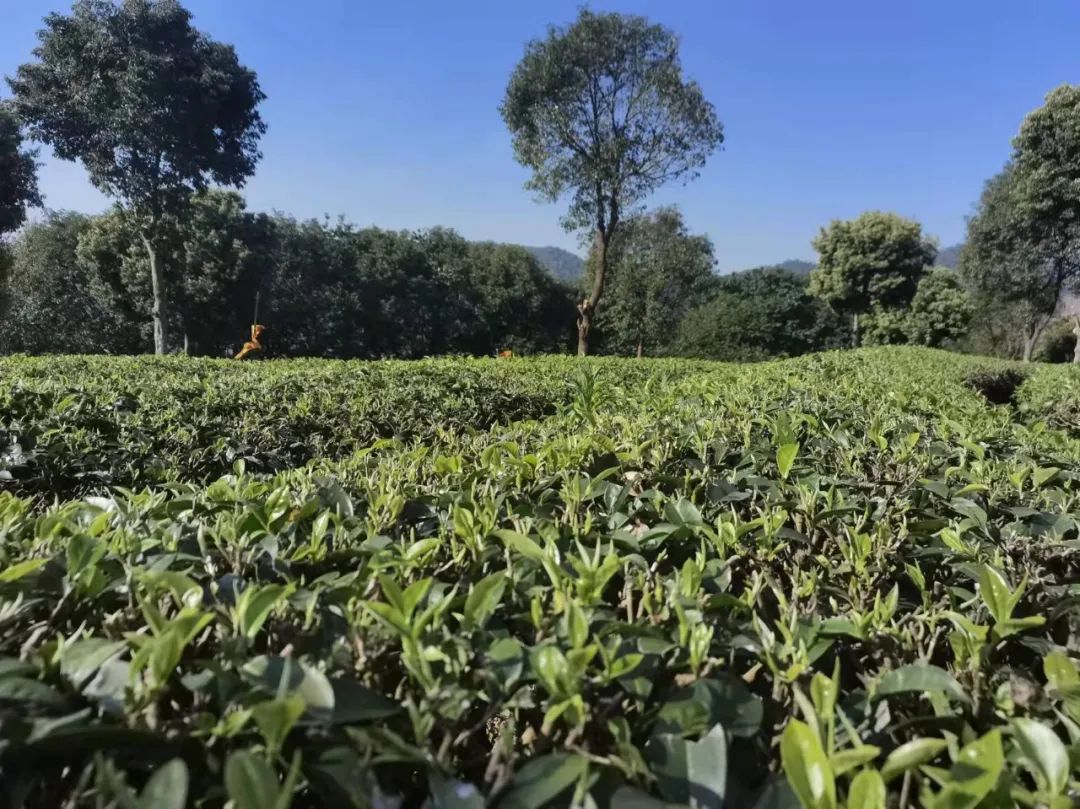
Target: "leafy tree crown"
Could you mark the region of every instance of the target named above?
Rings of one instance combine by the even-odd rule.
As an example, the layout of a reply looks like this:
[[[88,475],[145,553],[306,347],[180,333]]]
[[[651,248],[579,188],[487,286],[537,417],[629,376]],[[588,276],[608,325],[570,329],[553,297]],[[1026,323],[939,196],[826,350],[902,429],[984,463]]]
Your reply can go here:
[[[723,139],[722,126],[698,84],[683,78],[675,34],[643,17],[583,10],[571,26],[550,28],[546,37],[529,43],[525,55],[511,76],[501,112],[513,136],[516,159],[534,172],[527,186],[553,202],[567,192],[573,194],[564,224],[570,229],[605,225],[665,182],[693,176]]]
[[[37,61],[21,66],[9,81],[18,113],[27,122],[31,136],[52,146],[58,158],[83,161],[96,188],[145,212],[156,214],[169,207],[169,200],[206,187],[210,183],[240,186],[261,157],[256,145],[265,128],[256,106],[264,97],[254,73],[240,64],[233,47],[214,41],[193,27],[190,14],[175,0],[78,0],[69,15],[54,13],[46,17],[34,55]]]

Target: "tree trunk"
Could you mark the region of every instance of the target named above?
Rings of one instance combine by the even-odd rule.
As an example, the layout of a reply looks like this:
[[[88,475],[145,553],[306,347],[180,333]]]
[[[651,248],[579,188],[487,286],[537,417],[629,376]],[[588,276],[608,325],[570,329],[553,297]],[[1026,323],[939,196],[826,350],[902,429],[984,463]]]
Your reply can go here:
[[[1034,351],[1043,332],[1051,317],[1037,318],[1035,321],[1031,322],[1030,327],[1024,337],[1023,356],[1022,355],[1023,362],[1031,362]]]
[[[183,335],[183,353],[185,356],[189,356],[189,334],[185,328]]]
[[[636,357],[640,360],[643,356],[643,340],[639,337],[637,342],[636,349]]]
[[[597,249],[597,268],[592,290],[590,295],[578,305],[578,356],[587,356],[589,349],[589,335],[592,318],[603,291],[608,261],[608,248],[611,236],[613,225],[606,228],[597,227],[595,234],[595,241]]]
[[[852,348],[858,348],[861,343],[861,339],[859,323],[859,313],[853,313],[852,328]]]
[[[142,239],[148,255],[151,279],[152,297],[153,301],[152,312],[154,347],[155,354],[162,355],[167,353],[168,347],[166,296],[158,253],[152,240],[143,232]]]
[[[1073,364],[1080,364],[1080,317],[1078,317],[1076,321],[1076,325],[1072,332],[1076,337],[1076,343],[1074,347],[1073,360],[1072,359]]]
[[[591,319],[587,309],[588,299],[578,306],[579,313],[577,322],[578,336],[578,343],[577,354],[582,357],[588,355],[588,335],[591,323]]]

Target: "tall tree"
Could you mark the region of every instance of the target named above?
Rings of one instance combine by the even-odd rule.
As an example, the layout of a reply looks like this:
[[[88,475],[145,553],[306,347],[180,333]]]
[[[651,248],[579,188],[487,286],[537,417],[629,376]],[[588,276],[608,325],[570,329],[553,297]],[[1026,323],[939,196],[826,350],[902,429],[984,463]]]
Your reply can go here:
[[[936,257],[937,245],[924,237],[918,223],[891,213],[870,211],[852,220],[835,220],[822,230],[812,243],[819,256],[818,266],[810,275],[810,291],[840,311],[851,315],[853,344],[860,344],[859,316],[876,308],[883,311],[904,307],[911,301],[925,268]]]
[[[23,139],[18,121],[7,103],[0,103],[0,236],[16,229],[25,221],[27,208],[40,205],[41,201],[37,185],[35,153],[23,147]]]
[[[38,61],[22,65],[10,82],[16,108],[34,138],[50,145],[61,159],[82,161],[94,185],[126,206],[136,221],[150,268],[154,346],[159,355],[169,349],[166,270],[159,259],[164,220],[183,206],[189,194],[212,183],[239,187],[252,172],[260,156],[256,145],[265,128],[256,107],[264,97],[254,73],[241,65],[232,47],[215,41],[193,27],[190,13],[174,0],[77,0],[70,15],[47,15],[34,55]]]
[[[1080,285],[1080,86],[1064,85],[1050,92],[1043,106],[1027,115],[1013,143],[1013,156],[1003,171],[986,185],[976,214],[968,222],[969,243],[961,257],[961,271],[975,287],[1021,304],[1025,308],[1024,359],[1029,361],[1041,335],[1056,313],[1065,293]]]
[[[678,209],[669,207],[627,218],[609,247],[606,305],[597,314],[595,323],[604,352],[643,355],[647,349],[651,353],[666,348],[673,338],[684,315],[695,306],[704,302],[705,294],[714,278],[713,245],[707,236],[690,234]],[[599,268],[598,251],[594,250],[587,264],[586,284],[591,287]]]
[[[683,78],[676,35],[642,17],[582,10],[574,24],[550,28],[546,38],[532,41],[510,79],[500,112],[511,132],[516,158],[534,173],[526,186],[552,202],[569,192],[570,208],[562,223],[569,230],[591,230],[597,258],[591,290],[578,306],[578,354],[588,354],[590,327],[602,297],[608,269],[608,249],[624,215],[658,187],[677,178],[693,176],[724,137],[713,108],[696,83]]]
[[[962,251],[959,270],[963,278],[976,292],[982,310],[1000,312],[1007,309],[1021,330],[1022,359],[1030,361],[1041,336],[1054,317],[1064,292],[1075,283],[1080,266],[1065,234],[1069,231],[1058,224],[1058,212],[1035,205],[1029,179],[1023,176],[1023,170],[1014,160],[986,184],[975,214],[968,221],[967,241]]]
[[[184,352],[221,356],[227,346],[242,338],[251,318],[256,294],[268,286],[269,275],[260,254],[266,249],[270,224],[267,217],[246,212],[243,196],[235,192],[212,189],[192,195],[187,204],[162,219],[157,246],[159,260],[174,270],[164,281],[170,302],[168,330],[183,335]],[[126,210],[116,208],[94,220],[79,239],[80,261],[93,266],[101,278],[108,282],[118,301],[144,319],[150,312],[144,293],[151,273],[139,233],[138,223]]]

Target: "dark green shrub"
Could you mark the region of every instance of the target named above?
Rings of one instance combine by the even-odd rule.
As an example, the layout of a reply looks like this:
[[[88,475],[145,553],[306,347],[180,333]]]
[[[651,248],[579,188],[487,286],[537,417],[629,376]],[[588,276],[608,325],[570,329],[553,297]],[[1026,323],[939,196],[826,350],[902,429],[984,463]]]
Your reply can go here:
[[[982,370],[971,373],[965,378],[965,382],[969,387],[983,395],[991,404],[998,405],[1013,404],[1018,389],[1026,379],[1026,374],[1016,369],[1008,368],[996,370]]]

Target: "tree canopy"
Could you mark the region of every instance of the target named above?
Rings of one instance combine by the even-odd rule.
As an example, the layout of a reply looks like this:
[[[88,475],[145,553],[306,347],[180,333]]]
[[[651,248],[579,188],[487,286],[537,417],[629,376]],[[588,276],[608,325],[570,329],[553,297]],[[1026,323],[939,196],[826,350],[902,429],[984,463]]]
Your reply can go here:
[[[25,220],[28,207],[40,205],[41,199],[38,191],[35,154],[32,150],[24,148],[19,122],[7,104],[0,102],[0,236],[21,226]]]
[[[1044,105],[1027,116],[1013,142],[1013,156],[1002,172],[986,184],[975,215],[968,222],[968,240],[961,257],[961,271],[967,281],[987,298],[1002,298],[1020,310],[1023,332],[1023,359],[1030,360],[1040,337],[1053,318],[1065,293],[1080,284],[1080,139],[1080,87],[1064,85],[1049,93]]]
[[[714,278],[713,244],[707,236],[689,234],[679,209],[668,207],[632,217],[623,223],[611,246],[605,307],[598,312],[596,323],[599,347],[603,353],[636,354],[666,352],[684,315],[702,300]],[[587,262],[586,286],[591,286],[598,262],[595,249]]]
[[[174,0],[77,0],[70,14],[48,14],[34,53],[36,61],[21,66],[9,83],[14,94],[14,106],[35,139],[50,145],[60,159],[82,161],[94,186],[126,205],[135,217],[148,255],[152,285],[155,350],[161,354],[168,348],[166,270],[160,266],[157,253],[163,219],[182,205],[191,192],[206,188],[209,183],[238,187],[252,173],[260,155],[256,145],[265,128],[256,107],[264,97],[254,73],[241,65],[232,46],[216,42],[192,26],[190,13]]]
[[[907,317],[906,331],[910,342],[933,347],[941,347],[956,341],[965,334],[973,314],[973,307],[971,299],[956,271],[946,267],[934,267],[924,275],[913,298]]]
[[[747,361],[794,356],[813,351],[839,347],[849,339],[845,324],[829,307],[809,293],[807,277],[778,267],[764,267],[717,278],[712,285],[712,292],[708,300],[688,312],[681,322],[674,342],[676,353],[689,356],[731,361]]]
[[[1056,312],[1063,292],[1075,282],[1077,267],[1067,254],[1063,255],[1058,251],[1066,248],[1056,235],[1046,236],[1047,229],[1037,222],[1041,217],[1033,203],[1028,182],[1016,162],[1010,162],[1001,173],[987,182],[975,213],[968,221],[967,240],[961,255],[959,270],[966,283],[974,289],[985,310],[999,312],[1008,307],[1021,331],[1022,357],[1030,361],[1041,336]]]
[[[26,226],[12,244],[9,272],[0,284],[0,351],[36,353],[131,353],[139,349],[139,332],[94,265],[79,261],[76,254],[79,241],[93,224],[93,217],[71,212],[48,212],[43,220]]]
[[[674,179],[691,177],[723,139],[722,127],[698,84],[683,77],[675,34],[638,16],[582,10],[574,24],[550,28],[545,38],[532,41],[511,76],[500,111],[512,135],[516,159],[533,172],[527,186],[552,202],[569,194],[569,209],[563,221],[567,229],[592,231],[598,255],[591,290],[579,306],[579,353],[587,353],[590,324],[603,294],[608,263],[606,251],[624,216],[658,187]]]
[[[853,336],[857,344],[859,340],[858,316],[871,311],[875,307],[884,311],[905,306],[911,301],[925,268],[936,256],[937,246],[924,236],[920,224],[891,213],[870,211],[852,220],[835,220],[822,230],[812,243],[819,256],[817,267],[810,273],[810,291],[839,311],[853,315]]]
[[[169,309],[169,332],[183,335],[186,351],[220,356],[250,319],[256,294],[263,288],[260,247],[265,244],[269,218],[247,212],[243,198],[235,192],[214,189],[195,194],[183,205],[164,217],[159,227],[158,248],[160,259],[174,270],[164,281],[172,305]],[[118,207],[92,221],[78,242],[81,262],[97,267],[101,277],[134,316],[146,320],[151,306],[142,291],[147,288],[151,268],[142,245],[137,220],[126,210]]]

